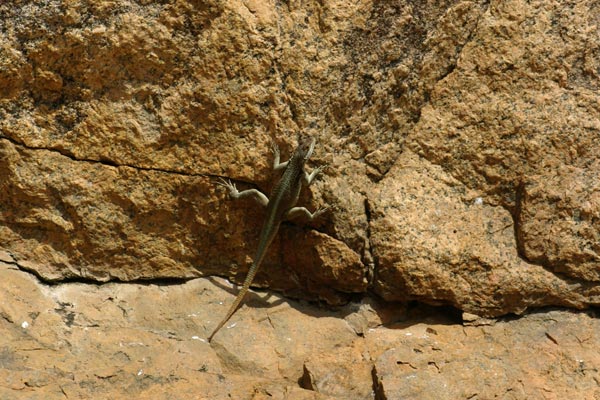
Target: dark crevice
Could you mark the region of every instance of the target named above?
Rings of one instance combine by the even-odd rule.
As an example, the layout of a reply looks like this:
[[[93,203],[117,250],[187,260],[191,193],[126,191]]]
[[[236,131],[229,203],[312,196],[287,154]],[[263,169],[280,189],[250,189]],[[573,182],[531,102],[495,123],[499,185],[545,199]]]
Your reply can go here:
[[[307,368],[305,363],[305,365],[303,365],[303,372],[302,376],[298,379],[298,383],[299,387],[306,390],[315,391],[315,389],[312,384],[312,380],[310,376],[310,373]]]
[[[367,222],[366,233],[365,231],[366,239],[366,243],[364,253],[362,257],[362,261],[366,268],[366,276],[368,284],[367,287],[367,291],[371,290],[373,285],[377,277],[378,261],[374,254],[372,245],[371,236],[371,232],[372,214],[369,199],[365,196],[364,205],[364,211],[366,218]]]
[[[0,135],[0,139],[4,139],[10,142],[14,145],[33,151],[46,151],[56,153],[69,159],[76,162],[81,162],[94,164],[98,164],[109,167],[118,168],[129,168],[137,170],[170,174],[193,177],[199,177],[218,178],[218,176],[209,174],[185,172],[177,170],[172,170],[161,168],[139,166],[139,165],[123,163],[118,163],[106,157],[99,157],[99,159],[87,158],[81,158],[77,157],[69,151],[65,149],[60,149],[49,147],[42,147],[30,146],[24,143],[4,135]]]
[[[168,286],[184,284],[199,277],[182,278],[174,277],[165,277],[142,279],[123,280],[121,279],[112,279],[105,281],[101,281],[89,278],[78,276],[67,277],[59,279],[49,279],[40,274],[37,270],[23,266],[18,262],[12,254],[13,261],[2,260],[5,264],[16,266],[15,267],[19,270],[35,277],[39,283],[51,287],[57,286],[70,283],[78,283],[97,286],[101,286],[107,284],[134,284],[148,286],[152,285],[159,286]]]
[[[375,365],[373,365],[371,370],[372,382],[372,388],[374,396],[374,400],[387,400],[384,393],[383,388],[379,381],[378,375],[377,374],[377,370]]]
[[[170,277],[165,277],[141,279],[126,280],[118,279],[113,279],[106,281],[98,281],[91,278],[76,277],[72,277],[59,280],[54,280],[50,281],[43,278],[38,277],[41,282],[49,286],[57,286],[69,283],[77,283],[90,284],[100,286],[107,284],[132,284],[146,286],[171,286],[184,284],[199,277],[186,278]]]

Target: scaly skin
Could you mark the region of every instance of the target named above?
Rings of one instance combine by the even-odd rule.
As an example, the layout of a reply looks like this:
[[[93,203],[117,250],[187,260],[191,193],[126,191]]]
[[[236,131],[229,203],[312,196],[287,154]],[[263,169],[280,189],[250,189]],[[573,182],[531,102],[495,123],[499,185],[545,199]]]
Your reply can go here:
[[[214,336],[233,315],[244,299],[262,262],[268,248],[277,234],[280,224],[288,218],[301,214],[305,215],[310,219],[316,218],[327,210],[321,209],[313,213],[302,207],[295,207],[302,187],[310,184],[322,168],[318,168],[308,175],[304,169],[306,162],[310,157],[314,148],[315,138],[305,138],[300,140],[298,145],[289,161],[284,163],[279,163],[279,150],[274,146],[275,159],[274,164],[274,170],[285,168],[283,175],[274,188],[269,199],[260,192],[254,189],[239,192],[235,186],[229,181],[222,180],[219,184],[228,189],[231,197],[235,199],[245,197],[252,196],[261,204],[267,207],[265,220],[261,229],[258,246],[253,261],[243,285],[232,305],[227,313],[208,338],[209,343]]]

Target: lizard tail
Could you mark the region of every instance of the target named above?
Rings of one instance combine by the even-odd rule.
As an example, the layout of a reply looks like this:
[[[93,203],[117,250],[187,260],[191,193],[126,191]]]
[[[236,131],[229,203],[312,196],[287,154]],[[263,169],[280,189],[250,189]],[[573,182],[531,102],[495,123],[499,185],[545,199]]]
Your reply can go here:
[[[214,335],[220,330],[236,311],[242,302],[249,289],[252,282],[259,268],[258,268],[260,264],[255,262],[251,267],[240,291],[234,302],[225,316],[218,325],[208,338],[208,342],[210,343]]]
[[[252,265],[249,270],[243,285],[227,314],[208,338],[209,344],[215,334],[219,331],[235,312],[240,305],[248,291],[259,268],[266,254],[267,249],[273,240],[279,228],[280,221],[274,222],[275,215],[277,214],[271,213],[270,219],[266,220],[262,227],[257,251]]]

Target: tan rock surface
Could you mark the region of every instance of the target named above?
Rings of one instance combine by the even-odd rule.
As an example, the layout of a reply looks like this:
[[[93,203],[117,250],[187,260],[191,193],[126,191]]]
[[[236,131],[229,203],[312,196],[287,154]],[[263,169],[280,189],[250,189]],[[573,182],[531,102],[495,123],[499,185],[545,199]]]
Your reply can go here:
[[[85,398],[98,391],[114,397],[198,398],[197,387],[207,388],[206,398],[347,398],[445,397],[565,398],[573,387],[585,398],[600,397],[593,385],[599,366],[594,352],[589,360],[576,352],[594,348],[595,315],[560,311],[528,315],[527,309],[552,305],[580,309],[600,305],[600,7],[596,1],[341,1],[298,2],[173,0],[169,2],[50,0],[42,2],[0,1],[0,260],[20,271],[3,270],[3,303],[2,397],[20,394],[26,398]],[[254,283],[293,298],[347,307],[335,312],[320,310],[269,294],[266,302],[253,295],[211,347],[199,340],[220,319],[235,293],[222,278],[200,279],[216,275],[242,282],[251,263],[263,212],[249,201],[232,202],[213,182],[221,177],[268,192],[272,184],[270,141],[275,140],[287,156],[300,129],[318,135],[318,146],[308,168],[329,164],[317,182],[303,193],[300,203],[312,209],[328,204],[334,207],[326,217],[309,225],[299,220],[284,224]],[[484,328],[424,322],[422,315],[405,327],[392,325],[409,300],[455,307],[474,319],[514,313],[526,316]],[[426,329],[434,329],[451,345],[440,351],[455,364],[446,368]],[[552,323],[575,332],[581,343],[544,334]],[[539,364],[529,365],[540,342],[544,347]],[[532,335],[507,341],[517,328]],[[381,305],[371,297],[403,304]],[[382,321],[393,330],[375,329]],[[498,390],[490,385],[500,375]]]
[[[528,261],[569,278],[597,283],[600,257],[598,246],[600,225],[597,217],[600,204],[598,199],[600,104],[597,91],[600,84],[599,65],[598,5],[590,2],[510,2],[492,2],[479,22],[477,31],[463,48],[454,70],[431,93],[430,103],[423,108],[421,118],[409,140],[409,146],[429,161],[441,166],[468,187],[477,190],[485,200],[506,207],[518,222],[516,229],[520,255]]]
[[[521,319],[500,321],[492,326],[471,326],[459,327],[442,317],[424,318],[418,324],[410,321],[401,323],[390,329],[377,329],[365,339],[378,350],[370,352],[375,364],[376,385],[379,398],[388,399],[408,398],[421,399],[466,399],[470,398],[543,399],[564,399],[568,398],[593,399],[600,396],[600,389],[595,381],[598,377],[598,352],[580,347],[583,342],[598,340],[598,320],[596,314],[572,313],[560,311],[547,311],[542,313],[534,313]]]
[[[277,352],[296,347],[288,333],[280,339],[281,349],[273,348],[266,339],[256,345],[258,352],[249,352],[248,348],[238,354],[232,342],[228,350],[217,345],[213,349],[205,342],[206,333],[224,307],[218,305],[216,298],[222,298],[224,293],[208,280],[194,280],[182,285],[159,285],[107,284],[102,286],[74,283],[55,286],[42,285],[30,276],[2,262],[0,273],[3,284],[0,314],[3,334],[0,340],[1,360],[0,397],[12,399],[104,398],[192,399],[261,398],[260,393],[280,393],[274,398],[311,399],[327,398],[301,389],[292,379],[285,378],[294,362],[298,380],[302,373],[302,357],[311,347],[297,347],[295,357],[282,360]],[[252,335],[264,328],[265,323],[257,322],[249,329],[233,328],[222,333],[237,331]],[[337,333],[344,320],[331,318],[330,330]],[[300,312],[284,307],[295,321]],[[325,326],[315,318],[313,325]],[[270,310],[277,319],[277,307]],[[235,335],[241,341],[245,336]],[[229,337],[221,334],[220,339]]]
[[[596,285],[582,285],[551,272],[541,266],[525,262],[518,256],[513,223],[509,212],[502,207],[486,204],[483,199],[467,189],[442,169],[427,162],[407,151],[398,160],[398,166],[391,170],[372,194],[372,230],[371,239],[378,266],[374,290],[388,300],[420,299],[430,303],[451,304],[463,310],[482,315],[495,316],[513,312],[523,312],[526,308],[544,305],[561,305],[581,308],[598,297],[600,290]]]
[[[0,295],[0,397],[8,399],[74,399],[97,398],[184,399],[380,399],[415,398],[424,399],[493,398],[532,399],[594,398],[600,394],[597,382],[600,377],[600,321],[593,312],[548,311],[481,325],[475,322],[465,326],[449,314],[421,307],[397,314],[387,305],[373,301],[350,305],[334,312],[275,296],[251,293],[249,305],[241,308],[209,346],[205,338],[235,296],[220,288],[227,281],[198,278],[183,284],[132,284],[110,283],[101,285],[70,283],[48,286],[10,264],[0,263],[0,278],[3,283]]]
[[[600,254],[600,181],[599,177],[600,160],[596,160],[584,168],[572,166],[563,166],[532,177],[523,183],[518,198],[519,202],[517,224],[518,229],[517,234],[522,253],[527,259],[544,266],[560,275],[570,276],[586,281],[596,282],[600,280],[600,272],[598,255]]]
[[[100,281],[195,277],[214,273],[242,281],[251,260],[262,215],[250,202],[229,202],[213,182],[220,175],[268,191],[271,183],[269,141],[274,138],[287,154],[294,144],[295,131],[308,128],[320,138],[312,166],[327,163],[331,166],[301,200],[313,209],[328,202],[335,210],[324,220],[301,229],[302,220],[284,227],[256,281],[293,296],[339,304],[370,287],[386,299],[417,299],[435,304],[446,303],[480,315],[499,315],[541,305],[585,306],[599,303],[597,284],[600,270],[598,172],[600,113],[597,91],[600,42],[594,2],[457,2],[415,4],[365,1],[354,3],[335,1],[322,3],[206,2],[139,3],[86,2],[0,5],[3,22],[0,115],[0,172],[4,178],[0,198],[1,245],[22,267],[49,281],[78,278]],[[410,162],[438,172],[425,184],[404,165],[409,150],[418,157]],[[411,198],[397,196],[396,189],[403,187]]]

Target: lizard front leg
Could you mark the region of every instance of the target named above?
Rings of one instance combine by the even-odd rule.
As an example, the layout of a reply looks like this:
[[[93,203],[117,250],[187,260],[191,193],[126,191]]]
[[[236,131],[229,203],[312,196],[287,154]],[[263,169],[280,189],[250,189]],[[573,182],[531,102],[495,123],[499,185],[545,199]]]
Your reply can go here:
[[[285,162],[281,163],[280,162],[280,151],[278,146],[276,142],[272,140],[271,147],[272,151],[274,155],[273,168],[273,170],[277,171],[285,168],[289,164],[289,160]]]
[[[327,168],[327,164],[322,166],[318,167],[315,169],[309,174],[305,171],[302,177],[303,184],[304,186],[308,186],[312,183],[314,179],[320,172],[326,168]]]
[[[310,221],[311,221],[317,218],[327,211],[331,207],[327,206],[317,210],[313,213],[304,207],[293,207],[287,211],[286,216],[287,219],[293,219],[297,217],[302,216],[306,217]],[[309,174],[305,171],[303,171],[302,180],[304,186],[309,186],[320,172],[328,166],[326,164],[315,169]]]
[[[227,189],[231,198],[236,199],[247,197],[252,197],[256,202],[262,206],[266,207],[268,205],[269,199],[261,192],[256,189],[249,189],[239,192],[235,184],[230,181],[232,180],[226,180],[220,177],[220,181],[217,182],[218,185],[223,187]]]

